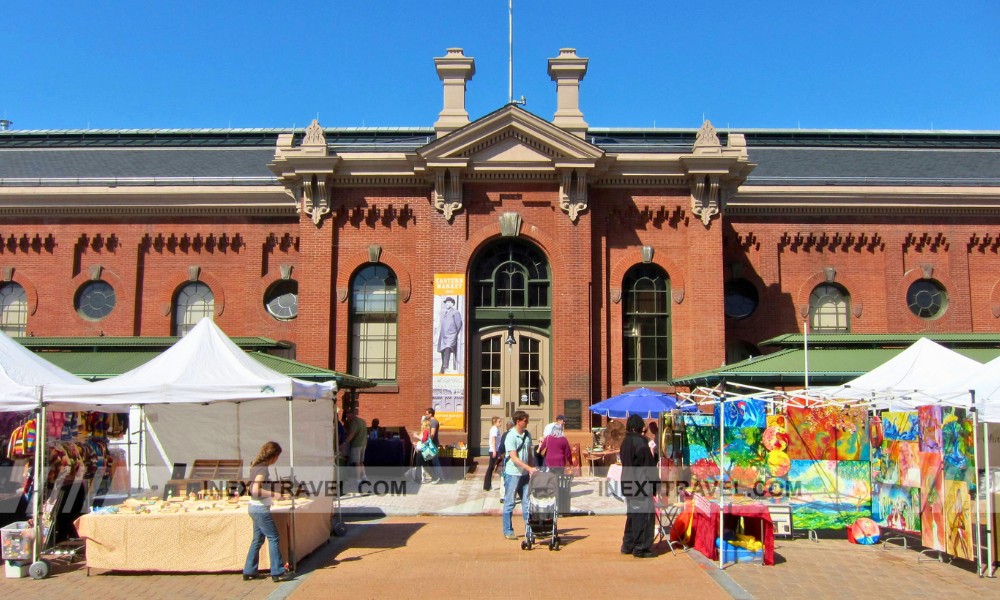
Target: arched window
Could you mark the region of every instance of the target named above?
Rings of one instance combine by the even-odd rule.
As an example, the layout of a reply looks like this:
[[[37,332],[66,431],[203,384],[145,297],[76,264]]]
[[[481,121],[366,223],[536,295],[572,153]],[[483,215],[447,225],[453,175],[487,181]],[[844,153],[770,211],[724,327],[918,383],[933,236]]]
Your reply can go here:
[[[489,246],[477,260],[473,274],[474,284],[474,296],[472,300],[474,308],[546,308],[550,306],[550,279],[547,259],[537,248],[519,241],[506,240]]]
[[[206,284],[199,282],[193,282],[185,285],[176,293],[174,304],[174,312],[173,335],[178,336],[183,336],[189,331],[203,318],[214,318],[214,295],[211,289]]]
[[[623,283],[624,298],[623,349],[624,382],[628,384],[643,383],[665,383],[670,381],[670,289],[668,276],[660,267],[652,264],[635,265],[626,273]]]
[[[351,338],[352,342],[349,358],[351,372],[361,377],[379,381],[395,381],[397,376],[397,279],[392,270],[381,263],[364,267],[355,274],[351,283],[350,314]]]
[[[850,329],[849,317],[850,309],[850,298],[846,290],[837,285],[827,283],[816,286],[810,296],[809,304],[810,320],[810,331],[817,333],[848,333]]]
[[[9,282],[0,286],[0,329],[9,336],[14,337],[22,336],[26,333],[27,311],[27,296],[23,286],[13,282]]]

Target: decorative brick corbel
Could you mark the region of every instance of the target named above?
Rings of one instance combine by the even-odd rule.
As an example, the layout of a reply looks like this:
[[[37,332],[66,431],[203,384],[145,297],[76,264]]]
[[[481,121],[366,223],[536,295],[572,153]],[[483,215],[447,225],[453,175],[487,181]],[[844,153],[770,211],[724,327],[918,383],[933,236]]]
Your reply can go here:
[[[581,213],[587,210],[588,206],[587,183],[587,173],[585,169],[571,168],[562,170],[560,181],[560,208],[567,213],[571,221],[575,223]]]
[[[463,209],[462,184],[460,169],[453,167],[442,167],[435,170],[435,183],[433,193],[434,205],[435,209],[442,213],[447,221],[451,222],[455,213]]]

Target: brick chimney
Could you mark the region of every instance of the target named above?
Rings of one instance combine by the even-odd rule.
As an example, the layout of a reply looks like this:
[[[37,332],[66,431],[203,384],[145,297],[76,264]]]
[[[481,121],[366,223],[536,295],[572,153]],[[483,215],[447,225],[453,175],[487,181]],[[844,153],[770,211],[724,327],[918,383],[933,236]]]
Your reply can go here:
[[[561,48],[558,57],[548,59],[548,73],[553,81],[557,83],[557,109],[554,115],[553,124],[584,139],[589,125],[584,120],[579,104],[579,85],[586,73],[589,59],[578,57],[574,48]]]
[[[439,138],[469,123],[469,116],[465,106],[466,82],[470,80],[475,73],[474,59],[470,57],[465,57],[461,48],[448,48],[445,57],[434,57],[437,72],[443,83],[444,93],[444,105],[434,126],[436,133]]]

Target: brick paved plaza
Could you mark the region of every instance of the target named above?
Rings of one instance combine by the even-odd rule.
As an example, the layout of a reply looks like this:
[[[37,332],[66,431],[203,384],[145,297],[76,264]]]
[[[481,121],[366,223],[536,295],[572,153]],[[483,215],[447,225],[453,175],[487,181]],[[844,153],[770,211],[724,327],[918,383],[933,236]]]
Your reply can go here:
[[[671,553],[661,542],[658,559],[642,560],[618,554],[624,510],[620,502],[601,493],[600,479],[577,478],[572,489],[574,514],[558,521],[564,548],[554,553],[543,546],[527,552],[501,536],[499,491],[483,492],[479,478],[443,485],[421,487],[417,493],[403,497],[345,496],[342,507],[347,525],[347,535],[333,538],[300,564],[298,581],[280,584],[265,580],[244,582],[237,573],[204,575],[120,574],[93,570],[89,577],[84,565],[57,565],[48,580],[0,579],[0,597],[125,599],[130,598],[249,598],[326,598],[343,595],[353,598],[415,597],[431,593],[436,598],[510,598],[504,582],[513,572],[522,574],[520,597],[599,598],[626,588],[642,597],[701,598],[856,598],[873,594],[912,598],[989,597],[1000,594],[1000,581],[977,577],[970,566],[921,560],[915,550],[858,546],[839,539],[776,540],[776,566],[734,565],[722,571],[695,551]]]

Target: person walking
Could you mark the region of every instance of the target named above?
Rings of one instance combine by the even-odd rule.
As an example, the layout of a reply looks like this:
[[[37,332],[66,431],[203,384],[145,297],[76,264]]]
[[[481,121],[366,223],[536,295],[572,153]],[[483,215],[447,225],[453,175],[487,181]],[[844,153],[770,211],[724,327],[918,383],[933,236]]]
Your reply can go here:
[[[504,537],[509,540],[514,540],[518,539],[513,529],[512,517],[517,495],[521,495],[522,511],[526,530],[529,517],[527,506],[528,483],[531,474],[537,471],[533,464],[533,454],[530,434],[526,429],[529,419],[528,413],[522,411],[516,411],[513,416],[514,428],[507,432],[504,443],[507,460],[504,468],[505,488],[505,493],[502,518],[502,526]]]
[[[272,440],[262,446],[256,458],[251,462],[249,478],[250,482],[249,488],[250,500],[248,512],[253,524],[253,536],[242,573],[244,581],[260,578],[259,569],[259,552],[266,538],[268,542],[270,572],[273,582],[291,581],[295,577],[285,569],[281,553],[278,530],[273,520],[270,510],[273,497],[278,495],[273,488],[274,479],[270,476],[269,467],[276,462],[282,451],[280,445]]]
[[[440,426],[438,421],[435,417],[435,409],[431,407],[425,411],[425,415],[428,419],[430,439],[436,447],[440,448],[438,436]],[[431,482],[433,484],[445,483],[445,476],[438,455],[435,454],[430,461],[433,468],[434,478]]]
[[[630,415],[626,422],[626,434],[619,451],[622,467],[622,494],[625,498],[627,514],[620,552],[624,554],[631,554],[637,558],[652,558],[657,556],[652,550],[654,534],[654,488],[656,484],[655,461],[647,439],[643,435],[646,426],[639,415]]]
[[[563,427],[558,424],[551,429],[550,434],[543,439],[539,448],[539,452],[544,458],[544,465],[547,471],[553,472],[559,475],[563,474],[566,466],[572,462],[571,449],[568,441],[564,435]]]
[[[357,485],[369,482],[364,464],[365,455],[368,439],[366,423],[358,415],[356,409],[350,409],[345,413],[346,425],[346,435],[342,445],[348,449],[348,464],[354,465]]]
[[[498,447],[500,435],[500,426],[502,419],[498,416],[494,416],[491,420],[492,425],[488,435],[489,453],[489,461],[484,480],[483,489],[490,492],[492,488],[492,479],[495,471],[502,461],[498,454]]]

